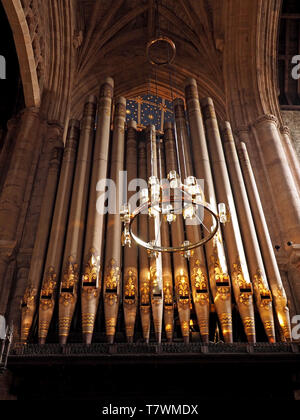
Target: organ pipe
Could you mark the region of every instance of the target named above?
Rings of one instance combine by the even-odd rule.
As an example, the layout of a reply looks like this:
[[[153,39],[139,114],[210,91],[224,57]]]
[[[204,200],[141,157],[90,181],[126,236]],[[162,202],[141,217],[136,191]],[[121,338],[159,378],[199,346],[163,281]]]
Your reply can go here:
[[[247,265],[234,202],[222,145],[216,116],[212,98],[206,98],[201,103],[203,111],[207,137],[217,196],[219,201],[225,203],[228,214],[230,218],[230,222],[225,224],[223,228],[233,288],[235,299],[244,327],[245,333],[249,342],[255,342],[256,338],[253,299],[253,292]]]
[[[235,145],[231,128],[229,122],[225,122],[225,127],[223,132],[224,148],[231,184],[233,191],[245,250],[251,280],[254,287],[254,293],[256,301],[256,305],[260,315],[269,342],[275,342],[275,329],[273,316],[272,295],[268,283],[264,265],[260,250],[258,241],[245,186]]]
[[[78,290],[78,284],[81,266],[81,260],[82,254],[87,203],[89,181],[94,135],[95,119],[97,103],[97,98],[94,96],[90,96],[85,105],[81,127],[81,131],[73,185],[73,189],[66,237],[59,297],[59,330],[60,344],[65,344],[68,336],[77,300]]]
[[[251,163],[248,154],[246,144],[242,142],[238,146],[238,153],[251,208],[256,230],[265,267],[273,297],[275,309],[281,332],[281,338],[284,340],[291,341],[291,331],[289,311],[287,304],[287,297],[282,282],[279,270],[273,248],[263,209],[252,169]]]
[[[44,272],[42,286],[40,294],[39,311],[39,325],[38,329],[39,343],[43,344],[45,343],[53,313],[56,300],[58,279],[60,274],[64,241],[68,217],[68,213],[76,158],[76,154],[80,131],[80,123],[76,120],[71,120],[69,126],[68,134],[65,148],[63,158],[53,218]]]
[[[227,265],[223,243],[222,233],[220,228],[215,237],[210,241],[205,244],[206,258],[208,269],[210,286],[223,337],[225,342],[233,342],[232,323],[231,298],[231,285]],[[185,93],[192,148],[194,159],[194,167],[196,178],[204,181],[204,192],[205,198],[215,212],[217,212],[217,206],[213,180],[202,115],[199,101],[197,85],[195,79],[187,79],[185,86]],[[208,215],[203,220],[204,224],[209,226],[212,217]]]
[[[208,280],[204,253],[202,246],[194,249],[189,261],[191,285],[194,305],[201,337],[203,342],[209,342],[209,320],[210,306]],[[179,145],[179,154],[181,171],[185,178],[186,179],[194,174],[189,147],[188,146],[188,137],[184,109],[184,103],[182,99],[176,99],[174,102],[174,106],[176,125],[177,136]],[[193,221],[188,219],[185,222],[185,227],[187,239],[190,243],[200,242],[201,234],[198,219],[194,225],[193,222],[195,222],[195,217]]]
[[[120,176],[124,168],[124,140],[125,130],[126,100],[122,97],[117,97],[115,103],[115,111],[113,125],[112,152],[111,154],[110,179],[114,182],[115,188],[115,211],[108,214],[106,235],[109,239],[106,243],[103,295],[106,331],[107,338],[109,343],[113,343],[115,335],[118,313],[120,299],[122,274],[121,269],[121,231],[122,225],[120,217],[120,208],[123,198],[123,181]]]
[[[125,247],[124,250],[123,289],[123,304],[125,324],[126,336],[128,342],[133,342],[134,331],[138,301],[138,252],[137,245],[132,241],[131,247]],[[129,207],[131,212],[135,209],[136,203],[131,204],[130,199],[133,198],[134,192],[129,190],[129,186],[131,181],[137,178],[138,174],[137,167],[137,139],[136,122],[131,120],[128,124],[127,134],[126,153],[127,186]]]
[[[189,343],[190,315],[190,308],[191,302],[190,295],[189,276],[187,262],[184,256],[177,252],[173,254],[174,277],[175,281],[175,293],[177,305],[181,328],[182,335],[185,343]],[[166,168],[168,173],[171,171],[178,171],[176,155],[176,148],[173,128],[172,124],[167,122],[165,126],[164,140],[167,159],[166,164]],[[178,216],[171,224],[171,233],[173,246],[177,246],[183,244],[184,240],[184,229],[182,219]]]
[[[102,195],[98,198],[98,191],[104,191],[105,185],[100,184],[106,181],[107,175],[108,158],[109,154],[111,115],[114,81],[110,78],[106,78],[100,88],[95,143],[93,154],[92,171],[90,187],[86,228],[84,254],[82,283],[81,288],[82,330],[85,343],[89,344],[91,343],[101,290],[101,271],[104,246],[105,201]]]
[[[36,310],[38,294],[41,282],[41,278],[43,273],[44,262],[47,251],[47,246],[55,201],[60,168],[62,157],[62,148],[54,148],[52,154],[49,165],[43,200],[41,208],[39,221],[30,267],[28,278],[28,284],[21,305],[21,341],[26,342],[31,328],[34,316]]]

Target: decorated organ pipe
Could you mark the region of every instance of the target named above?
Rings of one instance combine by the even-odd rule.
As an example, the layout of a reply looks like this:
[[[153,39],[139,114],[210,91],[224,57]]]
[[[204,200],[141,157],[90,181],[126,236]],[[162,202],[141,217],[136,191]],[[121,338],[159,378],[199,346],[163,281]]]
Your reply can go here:
[[[191,301],[189,281],[189,275],[186,257],[177,251],[173,255],[174,276],[175,284],[175,293],[179,317],[182,335],[185,343],[189,343],[190,321],[190,307]],[[174,188],[171,187],[175,195],[179,195],[177,191],[178,172],[174,131],[173,127],[171,123],[166,123],[165,128],[164,139],[166,155],[167,157],[166,166],[169,177],[174,176],[174,179],[170,179],[170,184],[174,182]],[[184,233],[184,228],[182,218],[177,217],[171,224],[171,231],[172,245],[174,246],[183,244],[185,240]]]
[[[41,278],[43,273],[44,261],[47,250],[47,246],[49,234],[51,228],[51,224],[56,194],[62,156],[62,148],[54,148],[52,154],[49,165],[49,167],[40,214],[37,232],[30,267],[28,278],[28,285],[23,299],[21,303],[21,339],[24,343],[27,341],[29,332],[31,327],[36,309],[39,289],[41,284]]]
[[[272,297],[268,282],[256,232],[247,195],[232,132],[229,122],[225,122],[225,127],[223,131],[224,149],[233,192],[245,250],[250,277],[252,282],[257,308],[267,336],[270,342],[275,342],[275,328],[273,316]]]
[[[161,232],[160,228],[161,218],[159,212],[156,211],[156,202],[160,196],[160,188],[158,176],[158,158],[155,125],[148,125],[146,132],[147,156],[147,172],[150,188],[150,201],[151,203],[149,208],[150,216],[148,220],[149,241],[156,246],[161,245]],[[154,326],[156,338],[159,343],[161,342],[163,310],[163,295],[162,262],[162,257],[161,253],[151,250],[149,252],[150,278],[150,292],[152,312]]]
[[[201,337],[203,342],[209,342],[209,324],[210,304],[208,282],[205,257],[202,247],[196,247],[191,253],[189,258],[190,276],[190,280],[194,305]],[[181,169],[182,179],[192,187],[195,183],[192,166],[191,158],[188,141],[188,136],[184,110],[184,103],[182,99],[177,99],[174,103],[174,107],[179,154],[179,158]],[[189,203],[186,208],[188,217],[185,218],[185,229],[188,242],[192,243],[199,242],[201,235],[199,221],[193,211],[189,216],[188,212],[193,209]]]
[[[139,247],[139,294],[140,314],[143,338],[147,344],[150,338],[151,318],[151,310],[150,287],[150,275],[149,260],[147,251],[144,247]],[[140,181],[145,183],[144,188],[147,189],[147,166],[146,145],[145,141],[139,141],[138,148],[138,172]],[[138,222],[138,232],[140,237],[143,238],[148,239],[148,219],[147,214],[140,214]]]
[[[77,148],[80,132],[79,121],[71,119],[70,123],[62,163],[58,188],[56,199],[54,212],[47,253],[40,295],[39,308],[38,335],[40,344],[44,344],[46,340],[56,301],[57,293],[57,287],[59,279],[63,254],[64,239],[66,231],[70,198],[72,189],[73,178],[75,166]]]
[[[138,302],[138,248],[134,241],[130,241],[130,247],[126,245],[124,249],[123,290],[123,304],[126,336],[128,342],[133,342],[136,317]],[[136,184],[129,188],[131,183],[132,183],[138,178],[137,157],[137,140],[136,121],[129,121],[127,133],[126,152],[127,189],[128,204],[130,211],[134,210],[136,206],[136,201],[131,203],[131,199],[134,200],[135,194],[132,188],[136,188]],[[127,237],[123,237],[122,239],[125,246],[128,239]]]
[[[226,121],[221,138],[212,99],[203,99],[200,106],[196,80],[188,79],[185,85],[185,101],[177,98],[173,103],[173,122],[165,120],[162,132],[154,124],[144,128],[133,121],[128,121],[125,131],[126,98],[116,98],[112,125],[113,80],[107,77],[101,85],[98,100],[92,95],[85,102],[81,124],[75,119],[70,122],[61,168],[59,149],[55,149],[50,164],[28,279],[28,284],[21,306],[21,340],[27,342],[34,338],[34,318],[38,315],[37,339],[41,345],[45,343],[52,318],[57,328],[58,341],[63,345],[78,333],[74,315],[81,309],[83,343],[90,345],[95,331],[95,339],[106,340],[111,344],[122,339],[130,344],[139,341],[159,343],[181,339],[188,344],[191,333],[198,324],[201,341],[208,344],[220,326],[221,338],[228,343],[233,342],[233,332],[241,339],[239,330],[233,331],[233,313],[238,320],[238,312],[233,310],[232,289],[248,342],[256,342],[254,304],[265,329],[265,339],[288,341],[292,339],[287,298],[281,279],[251,166],[245,145],[241,142],[236,148],[230,126]],[[216,328],[210,321],[211,311],[215,311],[218,319]],[[197,325],[192,323],[194,314],[197,319]]]
[[[59,336],[61,344],[65,344],[68,336],[77,300],[78,292],[78,285],[80,273],[85,223],[87,204],[89,180],[94,136],[95,117],[97,104],[97,98],[94,96],[90,96],[85,105],[81,126],[81,130],[74,178],[72,195],[65,245],[64,254],[59,292]]]
[[[208,270],[210,287],[221,328],[222,334],[225,342],[233,342],[231,298],[231,286],[223,244],[222,233],[219,227],[214,239],[205,243],[206,259]],[[198,94],[197,84],[195,79],[187,79],[185,86],[185,92],[189,126],[190,127],[191,145],[194,157],[194,162],[195,176],[204,182],[204,195],[206,200],[214,211],[217,212],[217,205],[213,180],[203,121]],[[208,225],[211,219],[211,215],[205,215],[204,220],[204,225]]]
[[[238,145],[238,153],[247,192],[250,204],[261,251],[268,279],[272,293],[275,310],[281,333],[281,339],[284,341],[291,341],[291,331],[289,311],[287,304],[287,297],[282,282],[273,247],[258,191],[251,164],[248,154],[246,144],[242,142]]]
[[[108,77],[103,83],[100,88],[97,118],[97,126],[93,153],[92,170],[89,192],[88,210],[84,248],[83,271],[81,287],[82,332],[86,345],[91,343],[101,290],[102,280],[101,275],[102,261],[104,246],[105,203],[103,191],[105,191],[109,153],[112,103],[114,83],[113,79]],[[102,192],[98,198],[99,191]]]
[[[226,243],[227,252],[235,300],[244,326],[245,333],[249,342],[256,342],[256,337],[253,300],[253,291],[248,270],[245,254],[238,221],[224,154],[221,141],[218,124],[212,99],[207,97],[201,103],[202,105],[210,155],[216,190],[218,200],[225,204],[230,219],[230,223],[226,223],[223,228],[224,236]]]
[[[162,253],[162,266],[163,288],[164,322],[166,338],[168,342],[172,341],[174,329],[174,308],[173,285],[173,277],[171,255],[168,253]],[[164,144],[162,139],[159,140],[158,147],[159,175],[161,180],[167,180],[166,176],[165,159]],[[166,245],[167,247],[170,246],[170,233],[167,219],[164,217],[162,217],[161,222],[161,237],[162,243]]]
[[[121,244],[122,225],[120,217],[120,212],[124,199],[122,172],[124,168],[125,129],[126,101],[122,96],[115,99],[115,109],[113,125],[113,132],[110,168],[110,180],[115,184],[115,193],[113,199],[113,211],[108,213],[107,222],[106,237],[110,239],[106,242],[105,257],[104,276],[103,293],[106,333],[107,337],[109,343],[113,343],[115,336],[120,298],[121,288],[121,281],[122,277],[121,268],[122,259]]]

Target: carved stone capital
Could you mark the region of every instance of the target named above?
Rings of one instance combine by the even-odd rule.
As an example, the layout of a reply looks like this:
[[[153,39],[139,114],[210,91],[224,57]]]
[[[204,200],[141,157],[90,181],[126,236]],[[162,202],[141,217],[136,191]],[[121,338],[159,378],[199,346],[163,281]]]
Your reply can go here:
[[[261,116],[253,123],[254,128],[255,127],[257,127],[267,122],[275,124],[276,128],[277,127],[279,126],[279,122],[277,117],[271,114],[265,114]]]
[[[12,241],[0,240],[0,260],[1,260],[6,263],[8,263],[15,257],[16,251],[17,241]]]
[[[281,133],[285,135],[288,135],[290,138],[291,134],[290,130],[288,126],[282,126],[280,129]]]
[[[290,255],[289,263],[300,272],[300,244],[294,244],[291,246],[292,250],[292,251]]]

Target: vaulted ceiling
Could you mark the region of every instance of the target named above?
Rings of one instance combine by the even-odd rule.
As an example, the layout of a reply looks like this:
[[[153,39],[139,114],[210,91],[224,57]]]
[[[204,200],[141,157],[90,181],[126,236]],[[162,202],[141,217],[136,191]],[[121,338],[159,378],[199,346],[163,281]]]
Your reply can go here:
[[[170,73],[172,76],[172,83],[176,96],[183,93],[184,81],[186,77],[197,77],[201,96],[213,96],[220,111],[224,106],[224,89],[222,65],[223,60],[224,34],[224,18],[223,13],[224,1],[218,0],[102,0],[95,1],[84,0],[78,0],[78,17],[82,31],[78,35],[78,58],[76,82],[73,99],[74,107],[86,94],[97,93],[99,84],[104,77],[110,75],[115,79],[116,93],[129,97],[157,90],[160,96],[170,99]],[[177,51],[176,58],[172,65],[157,68],[148,63],[146,56],[146,43],[155,35],[158,25],[162,34],[169,36],[175,42]]]

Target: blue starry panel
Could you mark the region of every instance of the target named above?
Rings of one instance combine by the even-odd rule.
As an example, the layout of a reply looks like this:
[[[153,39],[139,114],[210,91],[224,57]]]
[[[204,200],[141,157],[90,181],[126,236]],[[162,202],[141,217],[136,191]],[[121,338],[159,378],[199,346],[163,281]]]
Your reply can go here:
[[[151,124],[155,125],[156,129],[160,131],[161,123],[161,111],[159,107],[152,105],[148,103],[142,103],[141,106],[141,123],[143,126],[147,126]]]
[[[126,122],[133,120],[137,122],[138,124],[138,103],[134,100],[127,100],[126,107]]]

